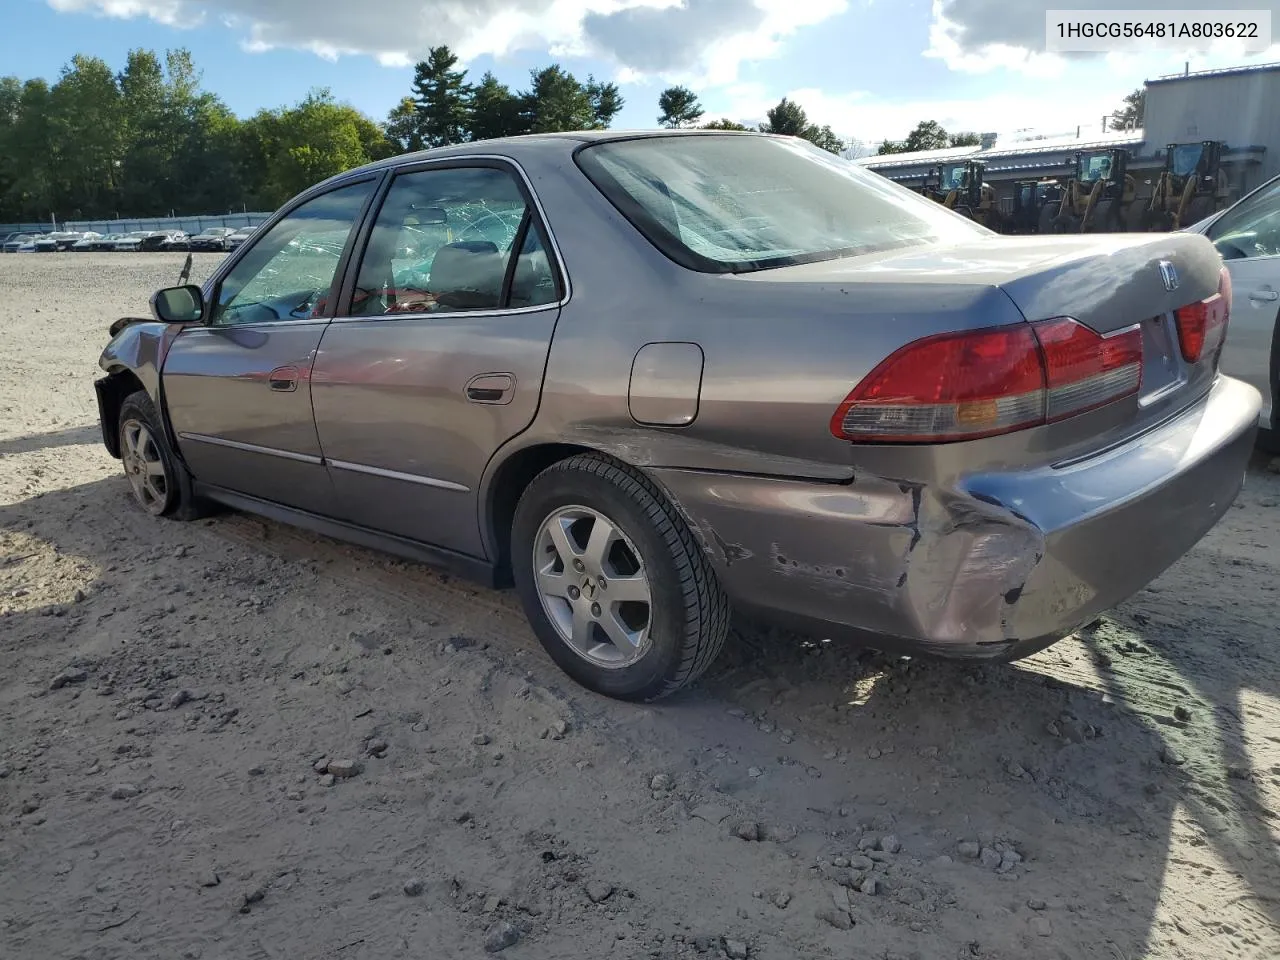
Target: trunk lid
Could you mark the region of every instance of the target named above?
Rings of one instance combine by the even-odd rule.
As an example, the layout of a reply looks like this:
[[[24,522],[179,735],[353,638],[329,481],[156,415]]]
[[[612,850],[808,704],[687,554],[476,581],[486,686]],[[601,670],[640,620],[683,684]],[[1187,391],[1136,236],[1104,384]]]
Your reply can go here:
[[[1022,454],[1039,463],[1060,463],[1096,453],[1147,429],[1197,401],[1208,389],[1217,371],[1218,349],[1208,352],[1193,364],[1183,359],[1174,311],[1217,294],[1222,260],[1206,237],[1189,233],[1021,237],[986,236],[954,245],[919,247],[739,275],[778,285],[802,284],[816,295],[823,289],[845,293],[855,302],[974,301],[978,288],[1001,291],[1029,323],[1068,316],[1104,336],[1139,325],[1143,343],[1142,378],[1138,394],[1033,430],[1039,437],[1033,441],[1023,433],[981,442],[1000,446],[1002,459],[1019,443]],[[962,309],[965,324],[969,329],[1009,322],[1002,311]],[[912,289],[913,296],[891,292],[900,285]]]

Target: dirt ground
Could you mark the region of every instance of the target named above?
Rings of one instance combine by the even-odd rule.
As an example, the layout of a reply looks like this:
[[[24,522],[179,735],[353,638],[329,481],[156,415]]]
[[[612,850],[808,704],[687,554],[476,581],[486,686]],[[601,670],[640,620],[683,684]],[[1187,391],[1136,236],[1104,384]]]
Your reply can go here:
[[[153,520],[132,506],[120,467],[101,447],[92,382],[110,320],[146,310],[149,292],[176,279],[182,255],[0,255],[0,785],[0,955],[8,960],[194,958],[202,960],[480,958],[495,947],[511,958],[1105,958],[1274,958],[1280,955],[1280,660],[1276,642],[1280,480],[1259,456],[1235,509],[1180,565],[1090,630],[1018,665],[985,667],[905,660],[782,636],[739,635],[703,683],[653,708],[624,705],[587,694],[563,677],[537,646],[512,596],[470,587],[425,568],[238,514],[190,524]],[[197,279],[217,262],[197,257]]]

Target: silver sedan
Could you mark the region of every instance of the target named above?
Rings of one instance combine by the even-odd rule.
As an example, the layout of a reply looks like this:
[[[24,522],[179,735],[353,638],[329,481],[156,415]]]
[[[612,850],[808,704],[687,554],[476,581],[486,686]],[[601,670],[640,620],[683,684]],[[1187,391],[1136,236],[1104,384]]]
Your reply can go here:
[[[1221,257],[1196,234],[1004,237],[796,138],[696,131],[542,135],[469,144],[390,159],[330,179],[286,204],[200,286],[169,287],[152,296],[153,320],[117,320],[96,381],[104,444],[121,460],[138,505],[154,515],[190,519],[219,504],[453,568],[493,586],[515,585],[538,638],[564,671],[592,689],[621,698],[652,700],[693,681],[717,657],[734,614],[760,614],[824,637],[847,637],[895,651],[1015,660],[1043,648],[1142,588],[1195,544],[1223,516],[1240,488],[1258,425],[1259,392],[1218,372],[1232,301]]]

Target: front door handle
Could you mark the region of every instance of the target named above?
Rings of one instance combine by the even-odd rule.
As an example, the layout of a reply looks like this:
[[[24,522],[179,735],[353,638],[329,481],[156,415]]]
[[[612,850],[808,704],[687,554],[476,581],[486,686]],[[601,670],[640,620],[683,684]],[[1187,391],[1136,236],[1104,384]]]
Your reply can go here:
[[[1248,292],[1248,298],[1255,301],[1266,302],[1275,301],[1280,298],[1280,293],[1270,288],[1264,288]]]
[[[467,382],[463,392],[470,402],[493,404],[508,404],[514,395],[515,377],[509,373],[490,373],[478,375]]]
[[[295,366],[284,366],[272,370],[268,376],[268,381],[270,389],[277,392],[292,392],[296,390],[298,384],[299,372]]]

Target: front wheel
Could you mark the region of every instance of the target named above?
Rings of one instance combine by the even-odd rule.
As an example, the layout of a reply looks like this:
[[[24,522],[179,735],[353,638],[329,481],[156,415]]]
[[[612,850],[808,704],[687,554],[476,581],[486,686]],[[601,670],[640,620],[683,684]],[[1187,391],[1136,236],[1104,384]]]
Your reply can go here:
[[[650,701],[672,693],[699,677],[720,652],[729,628],[729,603],[707,558],[680,515],[647,477],[631,468],[596,454],[581,454],[554,465],[533,480],[520,499],[513,522],[511,553],[514,578],[526,614],[545,650],[566,673],[591,690],[620,699]]]
[[[123,467],[135,502],[146,512],[154,516],[168,516],[184,520],[196,519],[207,514],[211,507],[195,497],[190,475],[170,447],[161,427],[159,416],[146,391],[138,391],[125,398],[121,406],[118,420],[119,448]]]

